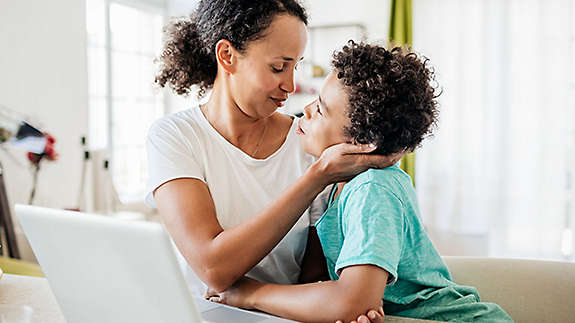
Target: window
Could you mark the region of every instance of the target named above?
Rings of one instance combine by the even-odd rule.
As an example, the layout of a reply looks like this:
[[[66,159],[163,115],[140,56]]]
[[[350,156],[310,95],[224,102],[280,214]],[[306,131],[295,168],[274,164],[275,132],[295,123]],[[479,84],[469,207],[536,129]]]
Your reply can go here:
[[[575,223],[574,169],[575,69],[569,65],[575,63],[575,27],[572,1],[533,1],[528,5],[523,1],[459,1],[457,6],[434,0],[418,0],[413,13],[413,39],[415,48],[429,58],[436,69],[439,85],[445,90],[439,99],[441,103],[439,125],[432,140],[427,141],[418,152],[417,191],[424,224],[446,236],[481,236],[486,240],[484,253],[490,256],[574,260],[573,232]]]
[[[568,152],[567,165],[571,165],[567,173],[566,189],[567,191],[566,197],[565,222],[565,230],[563,230],[561,251],[564,256],[571,260],[575,260],[575,254],[574,250],[575,242],[574,238],[575,228],[575,4],[571,3],[571,16],[572,28],[571,32],[572,36],[571,47],[572,64],[571,69],[571,90],[569,115],[565,116],[568,123]]]
[[[142,200],[147,178],[147,160],[145,150],[146,133],[152,122],[166,112],[166,101],[163,94],[152,87],[155,68],[153,61],[161,49],[162,29],[166,9],[159,7],[155,7],[143,2],[132,1],[127,4],[121,1],[107,0],[87,0],[88,63],[89,85],[90,132],[89,142],[90,149],[107,149],[110,155],[112,175],[116,189],[123,203]]]

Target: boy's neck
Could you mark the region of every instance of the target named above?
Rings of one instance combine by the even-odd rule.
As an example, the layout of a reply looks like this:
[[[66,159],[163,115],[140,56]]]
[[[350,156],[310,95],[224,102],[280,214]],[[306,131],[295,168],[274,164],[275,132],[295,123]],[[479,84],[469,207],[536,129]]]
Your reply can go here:
[[[347,182],[340,182],[336,183],[337,187],[333,197],[333,200],[335,200],[339,194],[340,194],[343,189],[343,187],[349,182],[345,181]]]

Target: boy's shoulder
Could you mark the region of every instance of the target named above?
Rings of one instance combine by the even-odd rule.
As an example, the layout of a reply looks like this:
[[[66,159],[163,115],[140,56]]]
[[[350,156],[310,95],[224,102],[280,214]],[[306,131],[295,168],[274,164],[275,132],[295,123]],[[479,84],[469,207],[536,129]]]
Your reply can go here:
[[[381,169],[369,169],[366,171],[355,176],[351,181],[346,184],[351,189],[367,184],[374,184],[382,186],[393,191],[401,187],[411,186],[411,177],[396,165],[394,165],[389,167]]]
[[[360,191],[366,192],[366,188],[369,191],[374,188],[379,189],[380,188],[395,196],[402,201],[410,198],[408,197],[415,193],[410,176],[400,169],[397,165],[393,165],[393,166],[381,169],[370,169],[356,176],[344,186],[344,188],[341,194],[344,198],[343,199],[339,199],[341,203],[344,203],[357,192]]]

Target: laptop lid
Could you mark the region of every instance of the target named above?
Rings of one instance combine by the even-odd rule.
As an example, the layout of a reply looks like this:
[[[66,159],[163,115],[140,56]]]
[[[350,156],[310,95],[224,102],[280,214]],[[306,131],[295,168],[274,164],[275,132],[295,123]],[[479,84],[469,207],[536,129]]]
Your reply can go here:
[[[123,221],[96,215],[30,206],[17,205],[15,211],[62,310],[69,323],[133,322],[146,323],[171,322],[201,323],[201,319],[198,313],[178,265],[169,238],[159,223]]]

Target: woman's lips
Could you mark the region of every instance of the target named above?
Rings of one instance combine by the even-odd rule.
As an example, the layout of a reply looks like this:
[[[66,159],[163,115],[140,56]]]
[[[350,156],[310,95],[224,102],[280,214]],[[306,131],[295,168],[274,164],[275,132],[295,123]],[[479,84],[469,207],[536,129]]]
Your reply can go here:
[[[271,97],[271,100],[275,103],[277,107],[281,107],[284,106],[284,102],[286,101],[285,97],[284,99],[280,98],[275,98]]]

